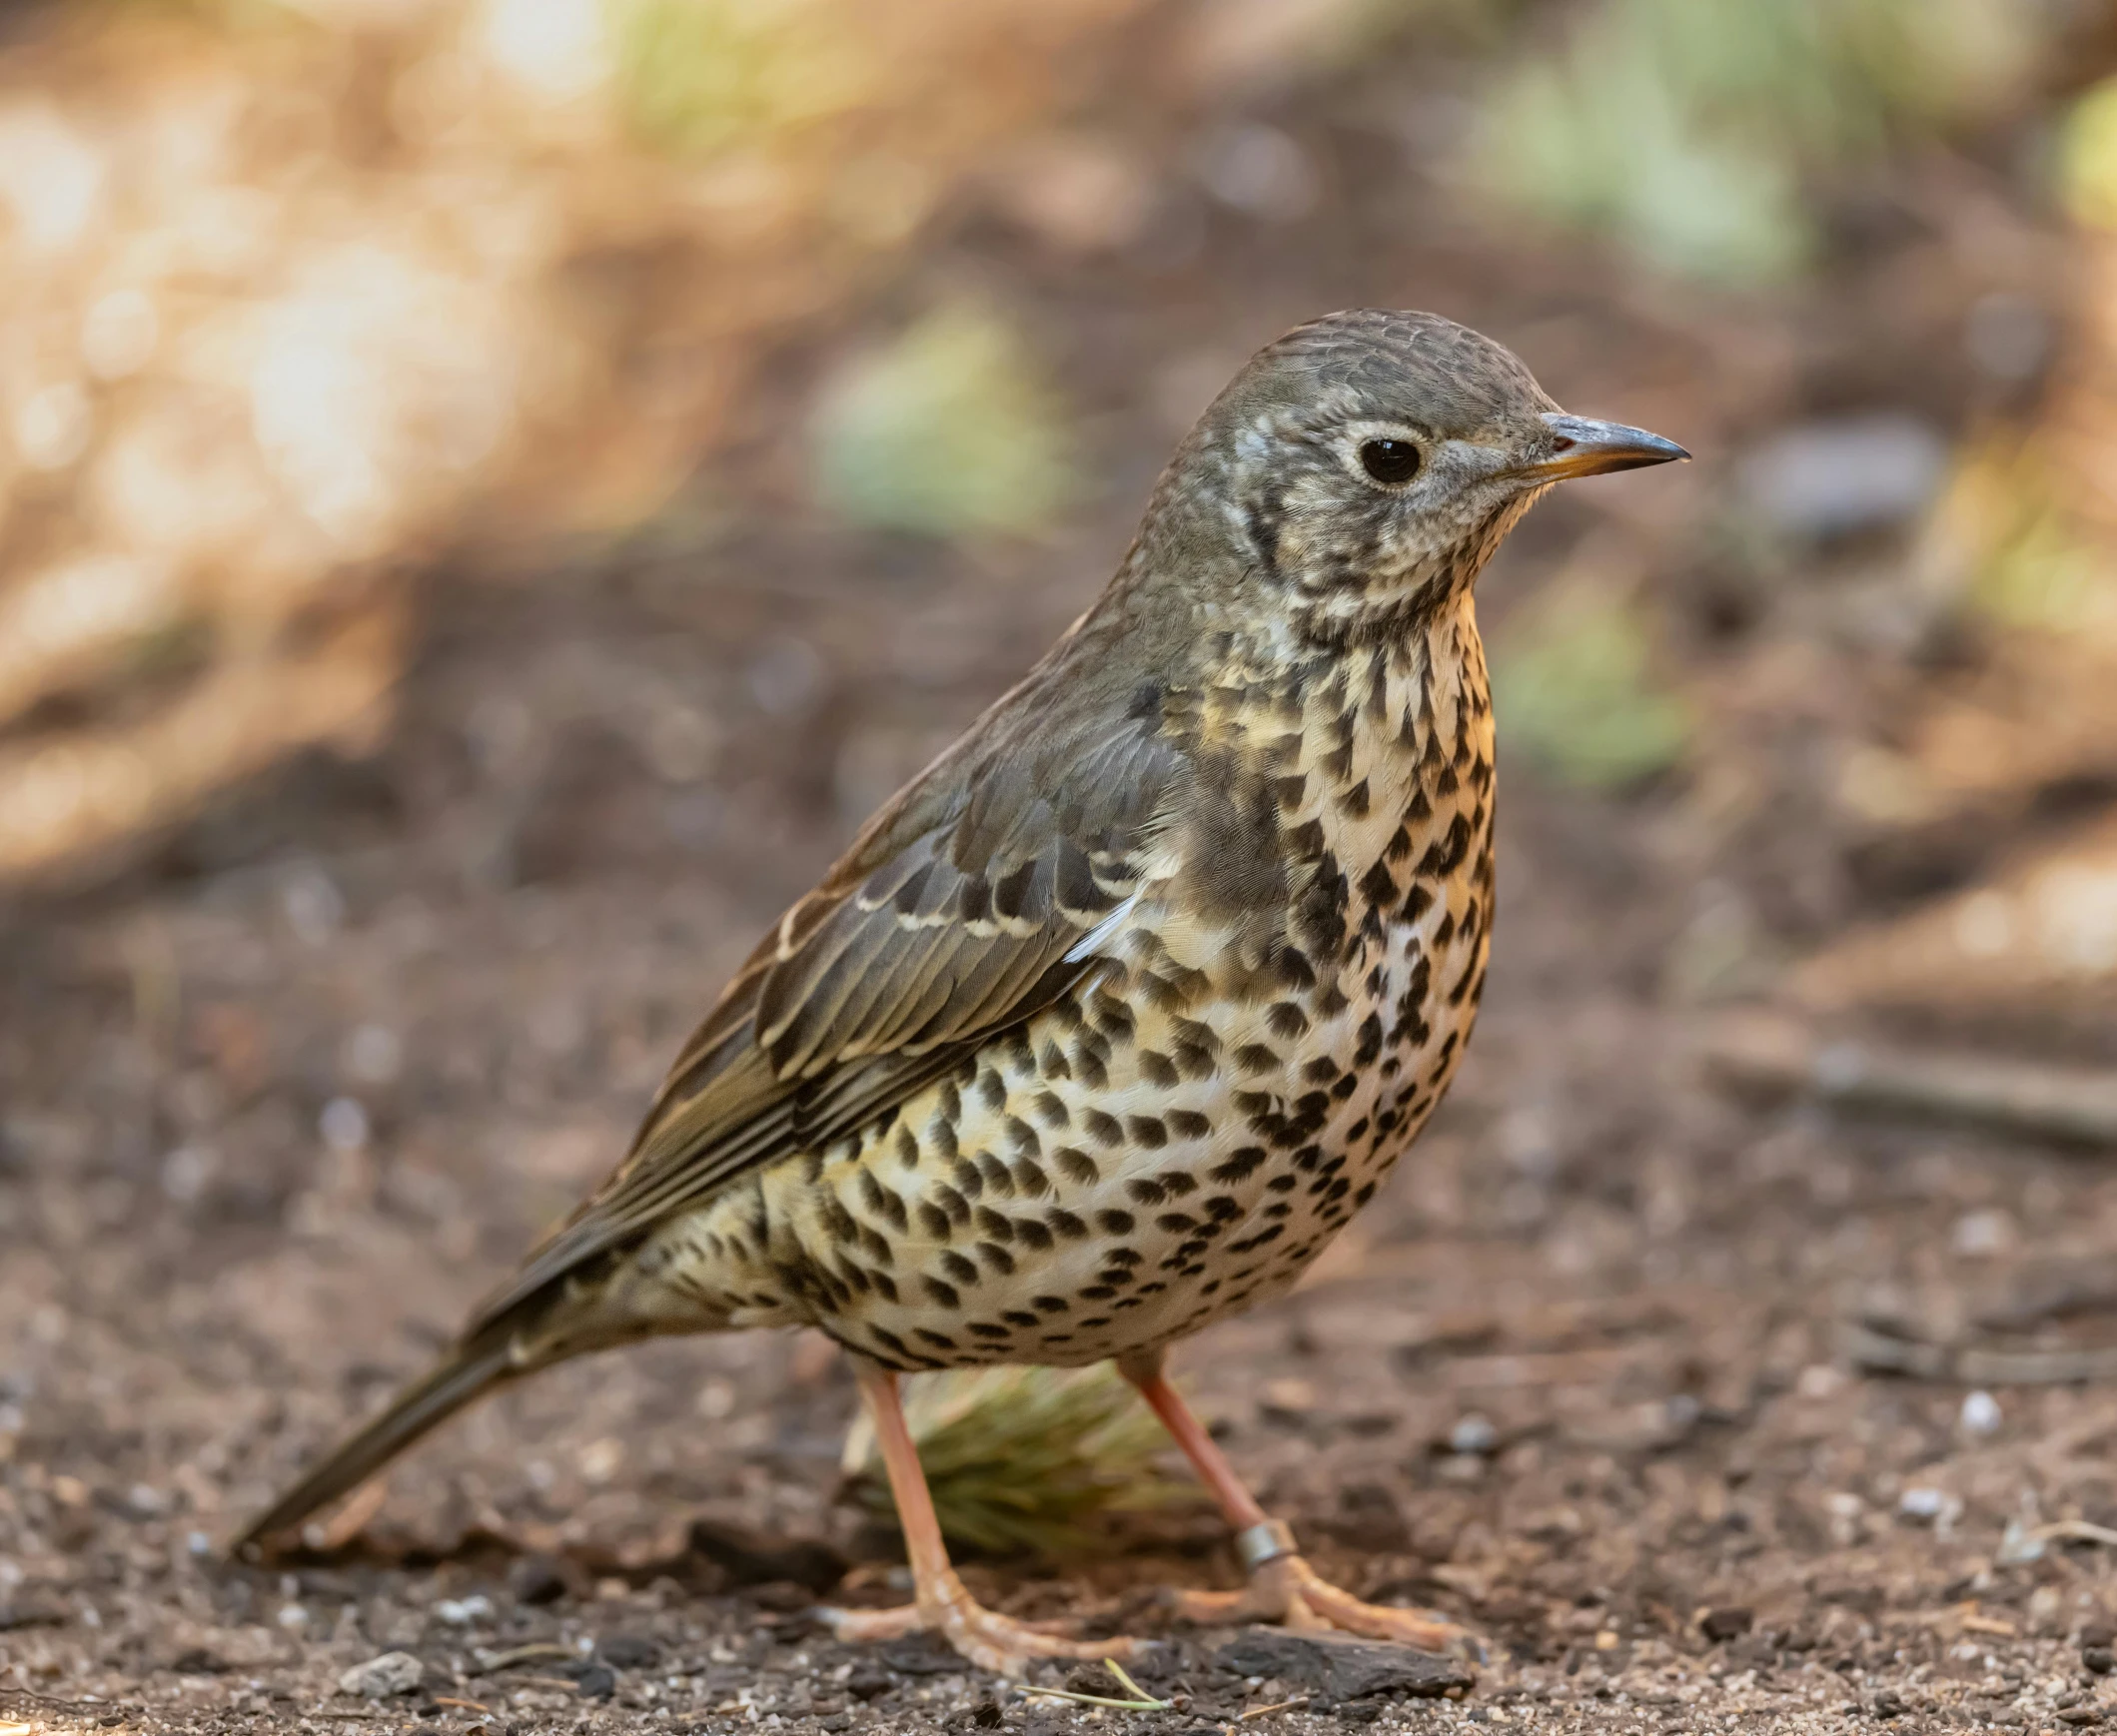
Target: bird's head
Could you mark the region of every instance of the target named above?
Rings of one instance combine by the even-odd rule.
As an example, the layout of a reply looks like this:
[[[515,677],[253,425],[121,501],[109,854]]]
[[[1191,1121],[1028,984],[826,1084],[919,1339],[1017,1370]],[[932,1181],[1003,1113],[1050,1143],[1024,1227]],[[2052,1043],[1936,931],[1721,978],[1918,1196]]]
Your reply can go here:
[[[1556,481],[1688,457],[1682,446],[1636,428],[1568,415],[1542,390],[1523,363],[1503,346],[1446,319],[1423,313],[1362,310],[1332,315],[1297,329],[1259,353],[1209,408],[1166,473],[1142,539],[1156,562],[1218,569],[1222,603],[1268,613],[1311,638],[1371,638],[1394,633],[1467,585],[1529,503]],[[1199,560],[1184,561],[1182,547],[1156,549],[1158,521]]]

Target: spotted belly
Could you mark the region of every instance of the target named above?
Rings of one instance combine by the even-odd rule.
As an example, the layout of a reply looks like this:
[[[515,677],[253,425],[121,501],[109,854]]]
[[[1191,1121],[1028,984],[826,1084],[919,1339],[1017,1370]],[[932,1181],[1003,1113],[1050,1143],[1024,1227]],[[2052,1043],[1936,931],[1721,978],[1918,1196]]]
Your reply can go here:
[[[1114,966],[858,1135],[808,1159],[783,1162],[660,1231],[635,1270],[654,1274],[666,1329],[813,1323],[857,1350],[903,1368],[1022,1362],[1075,1365],[1162,1344],[1285,1292],[1374,1193],[1441,1097],[1470,1033],[1487,932],[1444,890],[1416,922],[1352,922],[1370,935],[1306,992],[1230,994],[1210,983],[1184,993]]]

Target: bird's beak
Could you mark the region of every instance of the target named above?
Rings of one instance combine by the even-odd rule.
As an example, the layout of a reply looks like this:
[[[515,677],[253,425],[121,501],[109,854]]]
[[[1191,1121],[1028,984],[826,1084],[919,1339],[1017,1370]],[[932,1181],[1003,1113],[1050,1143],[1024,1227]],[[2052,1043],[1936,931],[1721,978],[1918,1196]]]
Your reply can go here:
[[[1648,466],[1691,457],[1686,449],[1672,441],[1638,428],[1563,414],[1549,414],[1542,419],[1555,436],[1549,454],[1523,467],[1518,473],[1527,480],[1541,483]]]

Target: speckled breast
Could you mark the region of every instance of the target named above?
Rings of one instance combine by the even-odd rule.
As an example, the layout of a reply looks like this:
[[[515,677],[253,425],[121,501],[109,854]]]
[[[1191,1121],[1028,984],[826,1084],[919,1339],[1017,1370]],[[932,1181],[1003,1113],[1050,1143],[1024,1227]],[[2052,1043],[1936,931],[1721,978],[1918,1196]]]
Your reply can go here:
[[[1098,967],[1066,997],[861,1134],[808,1164],[782,1164],[658,1234],[683,1246],[662,1268],[690,1273],[702,1307],[732,1326],[809,1321],[884,1363],[909,1368],[1020,1361],[1075,1365],[1164,1343],[1285,1290],[1373,1194],[1438,1102],[1469,1038],[1484,974],[1491,912],[1492,732],[1482,653],[1467,609],[1354,673],[1301,681],[1260,707],[1256,691],[1232,692],[1199,729],[1259,756],[1295,870],[1276,932],[1260,943],[1254,923],[1220,916],[1191,894],[1204,865],[1178,837],[1121,922],[1097,940]]]

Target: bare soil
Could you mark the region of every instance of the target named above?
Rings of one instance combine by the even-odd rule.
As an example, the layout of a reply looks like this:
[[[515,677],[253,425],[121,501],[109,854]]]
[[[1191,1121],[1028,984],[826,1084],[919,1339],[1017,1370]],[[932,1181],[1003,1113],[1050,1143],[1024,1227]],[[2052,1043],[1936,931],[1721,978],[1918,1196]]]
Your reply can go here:
[[[1932,233],[1890,230],[1803,305],[1678,317],[1611,264],[1464,232],[1430,191],[1370,174],[1358,124],[1313,120],[1308,136],[1335,175],[1329,208],[1291,239],[1215,219],[1189,258],[1070,268],[970,225],[879,302],[876,319],[938,281],[977,280],[1027,316],[1086,414],[1103,489],[1058,546],[945,549],[817,524],[786,478],[813,354],[783,357],[753,421],[765,432],[649,537],[430,575],[423,652],[389,743],[370,761],[303,760],[239,791],[115,881],[19,899],[0,949],[0,1728],[388,1732],[1064,1730],[1528,1725],[1581,1730],[2069,1728],[2101,1721],[2117,1593],[2103,1536],[2002,1549],[2006,1528],[2117,1517],[2117,1396],[2072,1385],[1998,1391],[1863,1375],[1841,1352],[1846,1324],[1881,1309],[1937,1331],[2040,1306],[2117,1252],[2117,1171],[2091,1158],[1943,1128],[1857,1123],[1716,1094],[1693,1061],[1702,1012],[1670,986],[1670,965],[1714,886],[1746,887],[1791,952],[1897,897],[1818,816],[1808,744],[1886,709],[1895,676],[1830,626],[1828,575],[1735,601],[1696,531],[1738,436],[1795,413],[1886,392],[1963,415],[1956,333],[1977,285]],[[804,1613],[820,1591],[871,1604],[898,1598],[883,1543],[833,1500],[850,1381],[810,1343],[761,1335],[663,1345],[561,1370],[478,1412],[406,1461],[363,1538],[306,1565],[233,1567],[217,1546],[310,1453],[420,1363],[536,1233],[609,1165],[673,1049],[735,960],[871,806],[1004,685],[1094,592],[1176,431],[1247,350],[1300,316],[1360,300],[1442,307],[1510,340],[1567,404],[1664,429],[1708,454],[1691,476],[1616,479],[1544,507],[1491,580],[1494,613],[1584,547],[1649,575],[1700,688],[1724,687],[1743,758],[1776,781],[1742,828],[1716,827],[1702,774],[1617,798],[1562,791],[1513,762],[1503,770],[1501,921],[1485,1020],[1456,1094],[1399,1175],[1305,1290],[1202,1340],[1178,1368],[1242,1465],[1330,1571],[1367,1595],[1433,1604],[1488,1634],[1494,1656],[1467,1697],[1343,1696],[1242,1666],[1226,1635],[1182,1635],[1144,1680],[1182,1702],[1144,1714],[1025,1699],[921,1646],[848,1650]],[[974,1563],[973,1583],[1007,1609],[1156,1625],[1145,1587],[1236,1582],[1221,1529],[1205,1510],[1162,1517],[1079,1563]],[[419,1660],[417,1686],[381,1701],[340,1692],[341,1671],[397,1649]]]

